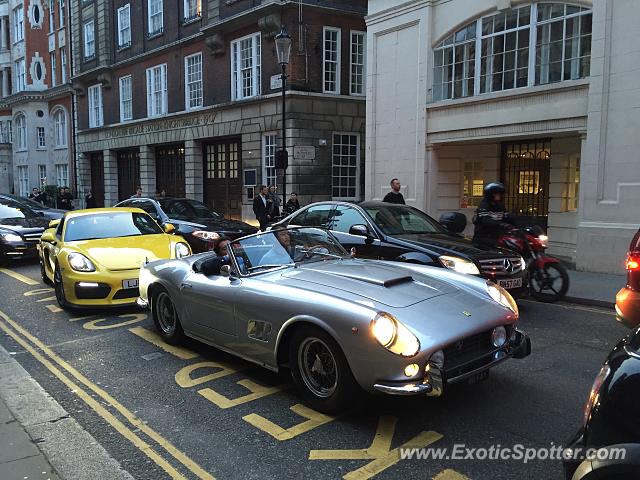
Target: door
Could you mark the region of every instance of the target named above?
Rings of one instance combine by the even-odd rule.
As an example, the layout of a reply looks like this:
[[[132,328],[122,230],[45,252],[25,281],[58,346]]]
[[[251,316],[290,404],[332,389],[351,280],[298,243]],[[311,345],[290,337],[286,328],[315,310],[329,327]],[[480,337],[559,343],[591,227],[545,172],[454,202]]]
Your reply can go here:
[[[505,205],[507,210],[523,218],[523,222],[539,225],[545,229],[547,228],[549,196],[549,179],[551,154],[550,149],[550,140],[534,140],[525,142],[502,144],[502,157],[501,180],[506,186]]]
[[[186,307],[191,326],[196,333],[220,345],[227,341],[227,336],[237,336],[235,317],[236,294],[242,281],[217,275],[207,276],[194,272],[184,280],[180,288]]]
[[[166,195],[170,197],[185,198],[185,168],[184,145],[180,144],[176,145],[164,146],[156,148],[156,191],[160,193],[164,190]]]
[[[104,207],[104,161],[102,152],[95,152],[90,155],[91,183],[91,190],[96,201],[96,207]]]
[[[355,248],[357,258],[366,258],[377,259],[381,257],[380,252],[380,240],[357,235],[353,235],[348,232],[353,225],[369,225],[364,216],[355,208],[343,205],[338,205],[334,211],[330,223],[330,229],[346,250],[350,251],[351,248]]]
[[[242,180],[239,174],[242,170],[241,151],[241,142],[237,139],[228,139],[204,145],[203,159],[204,163],[204,200],[207,205],[228,218],[241,220],[242,214]]]
[[[118,197],[119,201],[129,198],[135,194],[137,189],[140,184],[140,169],[139,154],[137,150],[124,150],[117,153],[118,192]],[[154,192],[143,192],[144,195],[150,195]]]

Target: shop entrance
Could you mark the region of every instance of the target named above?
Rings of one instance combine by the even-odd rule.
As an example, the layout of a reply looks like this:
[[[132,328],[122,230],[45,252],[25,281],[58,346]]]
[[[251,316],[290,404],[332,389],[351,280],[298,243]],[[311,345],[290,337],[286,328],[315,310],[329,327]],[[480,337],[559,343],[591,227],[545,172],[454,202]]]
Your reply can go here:
[[[203,145],[204,200],[206,204],[226,217],[234,219],[242,219],[242,181],[240,173],[242,169],[241,150],[241,140],[237,139],[225,139]]]

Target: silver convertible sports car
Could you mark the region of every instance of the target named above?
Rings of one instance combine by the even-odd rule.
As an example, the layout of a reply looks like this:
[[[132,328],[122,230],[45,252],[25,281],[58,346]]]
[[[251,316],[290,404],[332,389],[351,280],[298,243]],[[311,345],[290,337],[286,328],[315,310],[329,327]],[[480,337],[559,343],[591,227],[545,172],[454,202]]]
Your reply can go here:
[[[142,266],[140,274],[140,305],[150,305],[157,330],[168,343],[177,343],[186,335],[275,371],[287,366],[300,393],[311,407],[324,412],[334,412],[346,407],[360,387],[366,391],[400,395],[441,395],[449,384],[464,381],[477,381],[486,377],[490,368],[511,357],[524,358],[531,352],[529,337],[517,329],[518,309],[512,297],[502,288],[485,280],[434,267],[352,258],[328,231],[315,228],[284,228],[242,238],[229,245],[228,256],[222,258],[206,253],[176,260],[155,261]]]

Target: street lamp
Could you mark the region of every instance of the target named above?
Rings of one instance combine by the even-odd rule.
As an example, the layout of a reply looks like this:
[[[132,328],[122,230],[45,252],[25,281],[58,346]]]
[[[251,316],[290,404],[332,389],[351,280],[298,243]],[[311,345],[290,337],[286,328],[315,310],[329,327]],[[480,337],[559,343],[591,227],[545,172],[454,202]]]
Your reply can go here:
[[[282,88],[282,149],[276,153],[276,168],[280,167],[283,171],[283,208],[286,202],[286,172],[288,165],[288,153],[286,149],[285,109],[286,73],[286,68],[289,63],[291,50],[292,40],[283,24],[281,30],[275,37],[275,42],[278,62],[281,66],[282,70],[281,84]]]

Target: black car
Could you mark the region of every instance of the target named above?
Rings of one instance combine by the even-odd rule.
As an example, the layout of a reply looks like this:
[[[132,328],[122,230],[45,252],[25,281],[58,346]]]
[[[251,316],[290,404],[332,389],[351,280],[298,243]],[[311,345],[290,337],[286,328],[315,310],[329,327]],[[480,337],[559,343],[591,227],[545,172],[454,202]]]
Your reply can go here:
[[[61,219],[66,211],[64,210],[47,207],[29,198],[10,194],[0,194],[0,200],[11,200],[26,206],[36,213],[49,219],[50,220]]]
[[[37,258],[37,247],[40,237],[49,224],[49,220],[21,204],[11,200],[0,199],[0,261],[3,261],[20,258]]]
[[[151,215],[159,224],[172,223],[176,229],[175,233],[182,235],[189,244],[194,253],[200,253],[211,249],[211,243],[191,234],[196,231],[203,231],[214,232],[232,239],[256,233],[259,229],[241,221],[226,219],[220,214],[198,201],[184,198],[130,198],[117,204],[116,207],[128,207],[141,208]]]
[[[636,330],[625,338],[612,350],[597,376],[584,409],[584,424],[562,453],[566,480],[634,480],[640,477],[640,328]]]
[[[330,229],[347,250],[355,247],[358,257],[400,261],[448,268],[463,273],[478,275],[496,282],[517,297],[526,291],[526,274],[522,257],[514,252],[498,249],[484,249],[473,245],[471,241],[454,232],[453,225],[449,229],[423,212],[410,206],[371,201],[355,204],[334,201],[316,203],[303,208],[274,225],[317,226]]]

